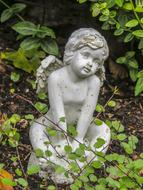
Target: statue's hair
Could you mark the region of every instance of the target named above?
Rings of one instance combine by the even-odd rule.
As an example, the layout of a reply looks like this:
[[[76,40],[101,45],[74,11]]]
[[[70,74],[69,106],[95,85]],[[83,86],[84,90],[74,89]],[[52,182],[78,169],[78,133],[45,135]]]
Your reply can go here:
[[[99,65],[97,73],[96,73],[99,77],[102,83],[105,78],[105,72],[103,64],[106,59],[108,58],[109,54],[109,49],[107,43],[105,39],[99,32],[92,28],[81,28],[72,33],[72,35],[70,36],[66,45],[65,48],[63,60],[64,64],[70,64],[74,53],[75,52],[83,47],[87,46],[94,50],[102,48],[103,50],[101,57],[102,55],[103,57],[103,62],[100,64]]]

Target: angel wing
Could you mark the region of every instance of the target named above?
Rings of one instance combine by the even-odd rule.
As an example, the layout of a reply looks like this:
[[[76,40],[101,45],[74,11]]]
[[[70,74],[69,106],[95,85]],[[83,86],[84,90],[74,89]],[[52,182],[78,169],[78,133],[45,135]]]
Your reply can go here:
[[[61,61],[54,56],[53,55],[49,55],[49,56],[45,58],[45,59],[41,61],[41,65],[40,66],[37,70],[36,75],[37,93],[38,93],[42,91],[43,91],[47,90],[45,89],[47,85],[47,79],[50,73],[64,66],[65,65],[61,62],[63,61]]]

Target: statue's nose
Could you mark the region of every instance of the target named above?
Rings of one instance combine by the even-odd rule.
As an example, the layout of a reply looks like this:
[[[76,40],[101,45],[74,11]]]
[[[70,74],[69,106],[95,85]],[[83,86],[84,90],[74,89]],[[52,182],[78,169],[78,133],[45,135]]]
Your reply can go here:
[[[92,66],[92,61],[89,61],[88,64],[91,68]]]

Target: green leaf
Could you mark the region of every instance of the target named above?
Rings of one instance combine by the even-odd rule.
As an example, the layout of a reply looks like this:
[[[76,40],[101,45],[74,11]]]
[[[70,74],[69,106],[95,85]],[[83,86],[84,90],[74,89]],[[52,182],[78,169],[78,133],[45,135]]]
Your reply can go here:
[[[121,141],[125,140],[127,137],[125,134],[119,134],[118,136],[117,134],[117,139]]]
[[[135,56],[135,51],[130,51],[126,52],[126,58],[129,59]]]
[[[11,8],[15,14],[16,13],[20,12],[27,7],[26,6],[26,5],[22,3],[16,3],[12,5]]]
[[[129,21],[125,24],[126,27],[130,27],[130,28],[134,27],[138,25],[138,20],[134,19],[133,19]]]
[[[46,38],[44,37],[48,36],[52,38],[55,38],[55,34],[53,30],[50,28],[45,26],[41,26],[36,35],[37,37],[42,38]]]
[[[139,73],[138,71],[137,77],[139,78],[143,78],[143,71],[142,69]]]
[[[97,177],[93,174],[89,174],[91,175],[89,177],[91,182],[96,182],[97,181]]]
[[[136,30],[132,32],[133,35],[139,37],[143,37],[143,30]]]
[[[36,69],[35,65],[35,61],[33,65],[28,59],[27,60],[26,53],[23,49],[19,48],[18,51],[5,53],[5,59],[10,60],[8,61],[12,61],[12,63],[15,67],[23,70],[29,73],[33,71],[35,69]],[[34,69],[33,67],[34,65]]]
[[[48,190],[56,190],[56,187],[52,185],[49,185],[47,189]]]
[[[121,145],[124,149],[126,153],[130,155],[131,153],[132,155],[133,151],[132,147],[130,147],[130,145],[124,142],[122,142]]]
[[[108,20],[109,18],[109,17],[105,15],[101,15],[99,18],[99,20],[103,22]]]
[[[18,167],[15,171],[15,172],[18,176],[22,176],[22,172]]]
[[[108,106],[111,107],[115,107],[116,106],[116,102],[112,100],[108,102]]]
[[[59,54],[59,52],[57,44],[55,40],[49,39],[51,40],[45,41],[44,41],[41,43],[41,47],[46,53],[58,56]]]
[[[68,134],[69,132],[71,136],[72,135],[74,138],[77,134],[77,131],[75,126],[71,124],[72,125],[68,125]]]
[[[100,119],[96,118],[94,121],[94,123],[98,126],[102,125],[103,123]]]
[[[1,180],[2,184],[8,185],[11,186],[16,186],[17,183],[12,180],[8,178],[2,178]]]
[[[18,82],[20,78],[20,74],[13,72],[12,72],[10,77],[13,82]]]
[[[47,104],[39,102],[38,101],[35,105],[35,107],[39,112],[46,113],[48,111],[48,107]]]
[[[77,1],[81,4],[87,1],[88,0],[79,0]]]
[[[61,120],[59,121],[65,123],[66,122],[66,118],[64,117],[62,117],[58,120]]]
[[[38,94],[38,98],[42,100],[46,99],[47,97],[46,93],[42,92],[39,92]]]
[[[37,149],[35,149],[35,153],[37,157],[44,157],[44,152],[39,148]]]
[[[99,3],[95,3],[91,5],[92,17],[95,17],[99,15],[100,13],[100,8]]]
[[[117,36],[121,35],[124,31],[124,29],[120,28],[114,31],[114,35]]]
[[[27,174],[29,175],[33,175],[34,174],[39,173],[40,169],[39,165],[30,165],[27,170]]]
[[[92,165],[95,169],[98,169],[102,167],[102,165],[100,161],[94,161],[93,160]]]
[[[52,137],[58,136],[57,135],[57,131],[53,129],[52,130],[49,126],[46,130],[49,136],[50,135]]]
[[[134,8],[135,12],[143,13],[143,7],[141,6],[136,6],[135,10]]]
[[[122,6],[124,2],[124,0],[115,0],[115,2],[119,7],[123,7]]]
[[[70,184],[70,189],[73,190],[79,190],[79,188],[76,184],[72,184],[71,186]]]
[[[143,49],[143,39],[141,39],[138,46],[138,49]]]
[[[34,116],[32,114],[28,114],[24,116],[26,118],[24,119],[30,120],[34,120]]]
[[[137,79],[138,71],[139,70],[131,68],[129,71],[130,78],[131,78],[133,82],[134,80],[134,83]]]
[[[65,172],[65,168],[61,166],[55,166],[55,172],[59,174],[64,173]]]
[[[129,33],[125,36],[124,41],[126,43],[130,41],[134,38],[134,35],[131,33]]]
[[[132,4],[130,3],[126,3],[123,5],[123,9],[130,10],[134,9],[133,8]]]
[[[9,9],[6,9],[2,12],[1,17],[1,21],[2,23],[6,21],[13,16],[13,11],[10,7]]]
[[[21,34],[25,36],[31,35],[35,35],[36,34],[38,30],[35,24],[31,22],[25,21],[21,21],[23,22],[19,22],[13,26],[12,25],[12,29]]]
[[[45,154],[47,157],[51,157],[52,156],[52,152],[48,150],[47,151],[46,149]]]
[[[23,178],[18,178],[17,181],[21,186],[26,187],[28,186],[28,182]]]
[[[22,47],[23,49],[29,51],[27,50],[36,49],[40,46],[40,40],[39,39],[30,37],[31,38],[27,38],[22,41],[20,45],[21,49]]]
[[[143,78],[139,78],[137,81],[135,88],[135,96],[139,95],[142,91],[143,93]]]
[[[127,60],[126,57],[120,57],[116,59],[116,62],[120,64],[126,63]]]
[[[105,144],[105,140],[101,138],[97,138],[97,142],[94,144],[95,148],[100,148]]]
[[[132,59],[128,61],[128,66],[134,69],[138,69],[138,62],[134,59]]]
[[[100,113],[102,112],[106,112],[105,111],[104,107],[100,104],[98,104],[97,103],[96,108],[95,110]]]
[[[68,145],[67,144],[64,148],[64,149],[66,153],[71,153],[72,151],[72,147]]]

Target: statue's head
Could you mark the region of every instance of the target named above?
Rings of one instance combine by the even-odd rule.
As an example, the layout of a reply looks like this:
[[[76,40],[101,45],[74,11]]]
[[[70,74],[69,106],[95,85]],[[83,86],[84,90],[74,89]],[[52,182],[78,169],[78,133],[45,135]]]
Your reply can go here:
[[[91,55],[91,51],[94,55],[95,51],[98,52],[98,56],[99,56],[101,61],[98,61],[98,65],[97,74],[101,80],[102,82],[104,78],[104,65],[103,67],[104,62],[107,58],[109,54],[109,51],[107,43],[105,39],[99,32],[92,28],[82,28],[78,30],[77,30],[74,32],[72,34],[69,38],[67,43],[65,47],[64,57],[63,58],[64,64],[68,64],[67,65],[71,63],[77,51],[81,51],[87,47],[88,50]]]

